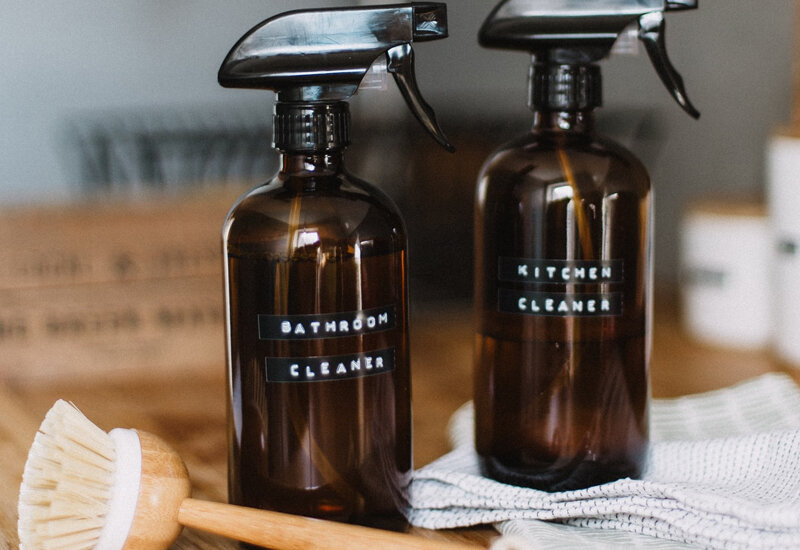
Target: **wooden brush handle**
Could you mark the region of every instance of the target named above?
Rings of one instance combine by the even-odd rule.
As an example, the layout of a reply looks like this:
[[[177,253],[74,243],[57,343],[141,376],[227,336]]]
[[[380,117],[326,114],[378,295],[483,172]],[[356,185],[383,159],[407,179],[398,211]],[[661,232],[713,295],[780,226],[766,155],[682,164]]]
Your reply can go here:
[[[397,549],[420,550],[476,550],[483,547],[461,543],[432,540],[412,535],[353,525],[274,512],[241,507],[233,505],[202,501],[189,498],[182,501],[178,515],[178,522],[184,526],[220,535],[237,540],[278,550],[328,550],[334,548],[346,548],[350,550],[382,550]]]
[[[324,550],[343,548],[350,550],[476,550],[481,547],[461,543],[438,541],[405,534],[323,520],[191,499],[189,478],[185,466],[178,455],[161,438],[138,430],[142,456],[142,466],[140,491],[133,524],[123,550],[160,550],[169,548],[181,531],[181,525],[276,550]]]

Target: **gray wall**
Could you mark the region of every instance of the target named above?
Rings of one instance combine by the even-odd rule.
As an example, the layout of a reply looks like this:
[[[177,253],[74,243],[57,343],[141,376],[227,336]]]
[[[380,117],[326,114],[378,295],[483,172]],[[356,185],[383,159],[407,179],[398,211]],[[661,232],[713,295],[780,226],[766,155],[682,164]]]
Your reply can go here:
[[[268,108],[270,100],[257,92],[221,90],[214,81],[218,65],[234,41],[255,23],[283,9],[342,3],[333,1],[243,0],[228,2],[205,0],[72,0],[68,2],[32,2],[5,0],[0,26],[0,164],[0,203],[10,204],[70,199],[76,182],[66,155],[69,123],[80,118],[140,109],[208,109],[248,101]],[[699,11],[669,14],[667,43],[673,62],[684,76],[690,96],[703,115],[697,122],[682,113],[662,87],[644,54],[612,58],[604,65],[606,109],[613,113],[652,111],[660,122],[658,155],[648,157],[657,192],[657,276],[668,283],[676,279],[677,227],[684,204],[694,197],[762,192],[764,142],[773,128],[788,121],[791,93],[794,5],[790,0],[700,0]],[[521,53],[481,50],[475,43],[476,31],[493,2],[454,0],[449,3],[451,39],[417,46],[418,78],[428,101],[443,112],[442,126],[459,114],[459,108],[513,118],[530,116],[524,105],[528,57]],[[356,98],[354,110],[396,109],[397,93],[391,90],[382,97]]]

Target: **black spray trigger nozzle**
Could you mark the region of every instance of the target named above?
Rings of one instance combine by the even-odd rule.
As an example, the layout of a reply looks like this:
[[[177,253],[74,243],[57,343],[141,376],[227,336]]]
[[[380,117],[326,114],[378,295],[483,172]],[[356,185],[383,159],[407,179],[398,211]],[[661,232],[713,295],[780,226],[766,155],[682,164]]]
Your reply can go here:
[[[449,141],[437,122],[435,113],[423,98],[417,84],[414,69],[414,54],[411,44],[406,43],[392,48],[386,52],[387,64],[387,71],[392,74],[407,104],[417,119],[434,138],[437,142],[450,152],[455,152],[455,148]]]
[[[432,109],[421,97],[414,73],[412,42],[442,39],[448,36],[446,4],[438,2],[413,2],[402,4],[295,10],[283,13],[264,21],[245,34],[228,53],[219,70],[218,81],[224,87],[275,90],[278,103],[293,105],[327,105],[348,100],[358,89],[376,59],[385,55],[388,67],[413,113],[440,144],[453,150],[437,123]]]
[[[674,98],[686,112],[695,118],[699,117],[699,112],[688,99],[682,78],[671,63],[667,55],[664,34],[664,12],[692,10],[697,8],[699,0],[501,0],[485,20],[479,32],[479,43],[485,47],[527,51],[533,54],[539,65],[586,66],[608,57],[616,40],[630,25],[638,23],[638,37],[643,42],[650,59],[660,78]]]
[[[670,61],[666,49],[664,34],[665,25],[663,12],[653,12],[643,15],[639,20],[639,36],[658,75],[665,86],[673,97],[686,113],[696,119],[700,117],[700,113],[691,102],[687,95],[682,78]]]

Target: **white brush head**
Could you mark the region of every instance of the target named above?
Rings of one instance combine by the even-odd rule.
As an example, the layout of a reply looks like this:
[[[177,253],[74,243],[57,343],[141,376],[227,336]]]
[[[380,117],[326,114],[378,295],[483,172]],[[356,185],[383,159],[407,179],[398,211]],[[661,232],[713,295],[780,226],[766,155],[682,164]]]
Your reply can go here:
[[[137,503],[141,474],[141,449],[138,435],[132,430],[113,430],[110,435],[97,427],[75,407],[60,399],[47,414],[35,438],[27,459],[20,490],[18,530],[21,550],[48,549],[81,550],[95,548],[106,550],[118,550],[123,547],[132,523]]]

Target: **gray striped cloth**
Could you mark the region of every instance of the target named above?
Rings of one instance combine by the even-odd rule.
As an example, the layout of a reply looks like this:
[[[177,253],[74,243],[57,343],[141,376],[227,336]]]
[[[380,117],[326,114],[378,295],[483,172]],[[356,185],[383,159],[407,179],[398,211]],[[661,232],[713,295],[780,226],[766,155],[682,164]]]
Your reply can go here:
[[[552,493],[503,484],[481,476],[473,443],[473,411],[469,402],[454,414],[449,429],[455,450],[415,472],[411,488],[411,507],[407,515],[413,525],[433,529],[463,527],[494,522],[503,535],[496,548],[630,548],[663,549],[686,548],[754,549],[759,548],[800,548],[800,391],[789,376],[771,373],[730,388],[669,400],[654,400],[651,409],[651,456],[642,480],[626,479],[582,490]]]

